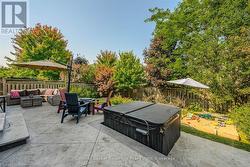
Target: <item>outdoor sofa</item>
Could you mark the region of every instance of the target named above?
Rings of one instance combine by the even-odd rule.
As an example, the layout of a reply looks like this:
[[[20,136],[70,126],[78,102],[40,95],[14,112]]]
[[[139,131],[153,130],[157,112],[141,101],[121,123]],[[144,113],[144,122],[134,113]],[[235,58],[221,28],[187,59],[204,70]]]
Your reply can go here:
[[[6,97],[6,102],[8,106],[13,105],[20,105],[21,101],[21,97],[24,97],[32,95],[37,95],[42,97],[44,102],[46,101],[50,104],[54,106],[55,106],[59,105],[60,101],[60,95],[58,90],[56,89],[28,89],[24,90],[11,90],[11,91]],[[13,92],[18,92],[19,96],[15,97],[16,96],[12,96]]]

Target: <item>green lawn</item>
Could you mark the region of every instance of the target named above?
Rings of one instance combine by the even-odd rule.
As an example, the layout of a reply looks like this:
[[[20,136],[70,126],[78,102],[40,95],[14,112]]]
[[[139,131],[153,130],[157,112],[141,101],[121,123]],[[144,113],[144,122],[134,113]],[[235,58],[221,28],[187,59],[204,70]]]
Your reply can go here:
[[[211,134],[206,133],[198,130],[194,128],[183,125],[181,125],[181,130],[184,132],[197,136],[211,140],[217,142],[221,143],[237,148],[245,150],[250,152],[250,144],[248,144],[233,140],[225,138]]]

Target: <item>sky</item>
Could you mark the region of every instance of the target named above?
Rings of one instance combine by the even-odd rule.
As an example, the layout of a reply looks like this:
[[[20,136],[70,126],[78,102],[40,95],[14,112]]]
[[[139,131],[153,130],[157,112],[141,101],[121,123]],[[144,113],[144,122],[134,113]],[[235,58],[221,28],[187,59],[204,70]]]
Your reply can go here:
[[[117,52],[122,51],[128,51],[133,50],[143,63],[143,50],[149,46],[152,35],[155,25],[154,23],[147,23],[143,22],[152,14],[147,10],[155,7],[167,9],[168,8],[172,10],[175,8],[180,0],[29,0],[29,27],[33,27],[36,23],[46,24],[57,28],[61,31],[68,43],[68,49],[73,52],[74,55],[79,54],[84,55],[88,59],[90,63],[94,62],[98,53],[102,50],[109,50]],[[13,47],[11,43],[11,39],[14,36],[0,35],[0,66],[6,66],[5,56],[11,57],[10,51],[13,51]]]

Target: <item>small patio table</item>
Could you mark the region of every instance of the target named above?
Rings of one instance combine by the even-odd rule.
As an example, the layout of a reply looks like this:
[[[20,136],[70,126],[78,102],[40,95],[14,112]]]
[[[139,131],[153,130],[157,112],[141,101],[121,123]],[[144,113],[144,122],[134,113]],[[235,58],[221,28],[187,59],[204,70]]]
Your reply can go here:
[[[6,97],[4,96],[0,96],[0,107],[3,112],[7,111],[6,110],[6,103],[5,105],[6,101]]]
[[[32,97],[27,96],[25,97],[21,97],[21,107],[25,108],[27,107],[40,106],[42,105],[42,101],[43,101],[42,97],[36,95]]]
[[[82,103],[80,102],[84,103],[88,102],[89,103],[88,107],[89,106],[88,110],[88,114],[92,113],[93,116],[94,114],[94,110],[95,100],[97,99],[93,98],[79,98],[79,102]]]

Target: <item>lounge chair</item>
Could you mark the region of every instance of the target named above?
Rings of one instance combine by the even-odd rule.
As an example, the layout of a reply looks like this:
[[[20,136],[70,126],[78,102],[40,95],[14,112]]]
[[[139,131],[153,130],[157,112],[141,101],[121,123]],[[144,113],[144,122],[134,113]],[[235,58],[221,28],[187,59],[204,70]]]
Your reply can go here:
[[[111,101],[110,101],[113,91],[110,91],[107,98],[106,97],[106,101],[100,105],[98,100],[97,102],[96,100],[96,103],[94,109],[94,111],[95,109],[98,113],[100,110],[103,111],[104,107],[109,106],[111,106]]]
[[[76,116],[77,116],[76,119],[77,117],[77,121],[76,123],[80,122],[79,121],[80,116],[84,113],[86,118],[88,111],[88,107],[89,103],[80,104],[79,100],[78,102],[78,97],[76,93],[65,93],[66,103],[64,108],[63,106],[63,112],[61,120],[61,123],[63,123],[64,118],[69,115]]]
[[[59,89],[60,97],[61,97],[60,102],[58,106],[58,110],[57,113],[58,113],[62,110],[64,109],[66,101],[65,94],[67,92],[65,88],[61,89]]]

